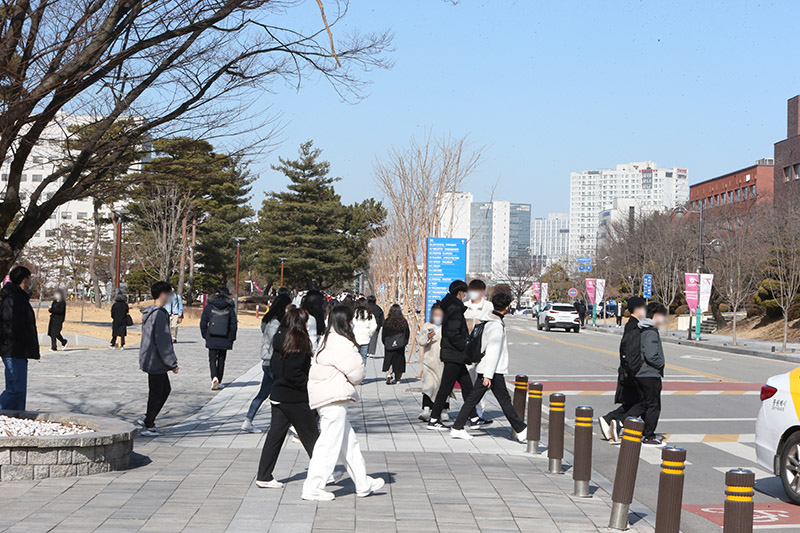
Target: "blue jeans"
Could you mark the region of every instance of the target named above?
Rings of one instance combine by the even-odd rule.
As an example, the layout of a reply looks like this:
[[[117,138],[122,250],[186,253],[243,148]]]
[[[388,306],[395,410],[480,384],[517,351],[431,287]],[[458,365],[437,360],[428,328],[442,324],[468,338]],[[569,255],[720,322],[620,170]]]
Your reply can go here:
[[[362,358],[362,364],[366,365],[366,362],[367,356],[369,352],[369,344],[365,344],[363,345],[359,345],[359,351]]]
[[[26,407],[28,359],[6,357],[2,357],[5,373],[5,389],[0,396],[0,410],[13,410],[24,411]]]
[[[273,376],[269,365],[263,365],[262,367],[263,373],[261,385],[256,397],[252,401],[250,407],[246,416],[248,420],[253,420],[264,401],[269,397],[273,383]]]

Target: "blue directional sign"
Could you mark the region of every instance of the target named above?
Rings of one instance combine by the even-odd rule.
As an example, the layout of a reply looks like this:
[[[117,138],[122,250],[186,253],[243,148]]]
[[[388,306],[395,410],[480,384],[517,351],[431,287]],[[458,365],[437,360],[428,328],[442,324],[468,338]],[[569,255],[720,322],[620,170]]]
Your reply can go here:
[[[579,257],[576,261],[580,264],[590,264],[592,263],[592,259],[589,257]]]
[[[448,293],[449,285],[457,279],[465,280],[467,259],[466,248],[466,239],[450,238],[428,238],[427,242],[426,287],[426,301],[425,316],[428,321],[431,307],[437,300],[442,299]]]
[[[652,298],[652,275],[646,273],[643,277],[643,296],[646,300]]]
[[[592,265],[590,264],[579,264],[578,267],[578,271],[581,272],[591,272],[592,270]]]

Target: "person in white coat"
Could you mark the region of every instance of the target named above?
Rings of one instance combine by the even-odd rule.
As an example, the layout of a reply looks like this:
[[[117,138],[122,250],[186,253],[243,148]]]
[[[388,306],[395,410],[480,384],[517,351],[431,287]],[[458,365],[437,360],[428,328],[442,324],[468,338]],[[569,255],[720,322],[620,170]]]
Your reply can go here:
[[[365,370],[351,325],[354,316],[353,309],[344,305],[338,305],[329,313],[327,329],[318,352],[312,360],[308,383],[309,404],[311,409],[317,409],[320,419],[320,434],[314,447],[302,493],[302,500],[327,501],[334,499],[334,494],[324,489],[340,457],[344,458],[345,466],[356,487],[356,496],[365,498],[385,485],[382,478],[367,476],[366,465],[354,432],[347,415],[347,405],[358,400],[356,388],[364,378]]]
[[[493,308],[491,303],[486,297],[486,283],[479,279],[474,279],[469,283],[468,290],[468,300],[465,304],[466,308],[464,315],[468,329],[471,332],[477,323],[481,322],[482,317],[492,312]],[[486,425],[487,419],[484,419],[484,413],[485,405],[482,399],[475,407],[479,420],[479,425],[481,421]],[[477,377],[476,364],[468,365],[468,369],[471,379],[474,383]]]
[[[503,317],[510,312],[511,296],[498,291],[492,298],[493,311],[480,318],[485,323],[482,335],[482,357],[476,368],[477,377],[473,387],[450,431],[451,437],[463,439],[473,438],[464,427],[472,410],[490,388],[520,442],[526,442],[526,425],[515,411],[506,384],[505,375],[508,371],[508,347],[505,326]]]
[[[355,307],[355,313],[353,323],[353,331],[363,363],[365,364],[369,350],[371,338],[378,328],[377,322],[372,312],[366,305],[366,300],[359,300],[359,304]]]
[[[418,416],[419,420],[426,422],[430,420],[432,408],[441,382],[444,365],[440,358],[442,331],[442,325],[444,313],[438,301],[431,306],[430,315],[430,321],[423,324],[417,335],[417,344],[423,349],[422,360],[423,364],[422,375],[422,410]],[[446,402],[442,415],[442,421],[450,421],[446,416],[450,404]]]

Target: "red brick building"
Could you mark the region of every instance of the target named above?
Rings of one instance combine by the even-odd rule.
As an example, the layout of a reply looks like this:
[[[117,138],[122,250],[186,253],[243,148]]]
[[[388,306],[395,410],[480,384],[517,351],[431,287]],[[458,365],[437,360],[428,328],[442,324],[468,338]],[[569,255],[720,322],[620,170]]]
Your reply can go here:
[[[774,144],[774,157],[775,161],[774,172],[774,188],[776,193],[780,194],[782,189],[787,188],[787,184],[800,181],[800,95],[791,98],[788,102],[787,133],[787,138]]]
[[[698,209],[702,206],[706,210],[724,207],[748,205],[758,199],[767,199],[771,201],[773,197],[775,169],[772,159],[761,159],[754,165],[695,184],[690,186],[689,204],[692,209]]]

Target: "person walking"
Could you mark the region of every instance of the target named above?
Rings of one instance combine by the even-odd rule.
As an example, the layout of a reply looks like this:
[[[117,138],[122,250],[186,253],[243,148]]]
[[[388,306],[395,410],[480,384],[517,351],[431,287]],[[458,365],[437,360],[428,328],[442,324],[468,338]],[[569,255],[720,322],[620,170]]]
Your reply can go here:
[[[330,313],[328,326],[319,350],[312,360],[308,383],[309,405],[311,409],[316,409],[320,417],[320,432],[313,450],[302,492],[302,500],[329,501],[335,498],[334,494],[324,490],[339,458],[343,457],[347,471],[354,483],[357,497],[366,497],[383,487],[384,479],[377,477],[373,478],[367,475],[365,462],[353,429],[347,416],[347,405],[358,400],[356,388],[363,380],[365,372],[351,326],[354,314],[347,306],[337,305]]]
[[[5,389],[0,395],[0,410],[24,411],[26,407],[28,367],[28,361],[40,359],[38,336],[34,311],[30,304],[29,292],[32,286],[31,271],[23,266],[15,266],[9,273],[9,280],[0,291],[0,356],[3,362],[5,377]]]
[[[431,306],[430,315],[430,320],[424,324],[419,331],[416,339],[417,343],[423,350],[422,360],[423,364],[422,379],[422,410],[418,416],[419,420],[426,422],[430,420],[431,413],[436,395],[441,382],[443,363],[440,358],[442,331],[443,313],[441,305],[438,301]],[[446,402],[441,415],[443,421],[448,421],[446,415],[449,408],[449,402]]]
[[[471,333],[475,326],[480,322],[482,317],[492,312],[493,308],[491,302],[486,299],[486,283],[479,279],[473,279],[469,284],[468,289],[466,307],[464,314],[468,330]],[[483,418],[485,406],[483,399],[475,406],[475,408],[479,421],[489,422]],[[476,363],[470,363],[467,368],[469,372],[471,382],[475,383],[477,375],[476,367]]]
[[[467,367],[471,362],[466,354],[469,332],[464,315],[466,308],[462,300],[467,296],[468,286],[463,280],[455,280],[450,284],[448,293],[441,303],[443,314],[442,337],[440,355],[443,365],[442,378],[431,412],[431,417],[427,425],[427,429],[440,431],[450,429],[441,420],[443,408],[457,381],[460,384],[464,400],[470,396],[472,385]],[[470,418],[471,426],[479,427],[479,418],[474,408]]]
[[[588,309],[587,308],[585,301],[581,300],[579,303],[579,308],[578,310],[581,327],[584,327],[586,322],[587,314]]]
[[[377,331],[378,327],[374,316],[369,308],[366,304],[366,300],[359,300],[355,309],[353,325],[353,329],[356,340],[359,345],[359,350],[365,365],[369,349],[369,345],[372,337]]]
[[[320,339],[325,331],[325,316],[327,301],[323,293],[318,290],[313,289],[308,291],[302,298],[300,307],[308,312],[310,316],[308,323],[309,334],[315,349],[318,347]]]
[[[665,363],[665,358],[659,332],[659,328],[665,320],[667,315],[667,309],[662,303],[652,302],[647,306],[645,319],[639,322],[638,327],[641,332],[641,366],[636,374],[636,381],[641,392],[640,409],[643,413],[643,418],[645,423],[642,442],[643,446],[651,446],[658,447],[663,446],[663,439],[655,433],[661,410],[661,394]]]
[[[261,325],[262,335],[260,350],[260,357],[262,361],[262,381],[258,392],[251,402],[247,413],[241,427],[242,431],[259,434],[260,430],[253,426],[253,421],[262,404],[270,395],[274,380],[271,369],[271,358],[273,354],[273,340],[286,313],[292,305],[292,298],[288,292],[283,293],[279,291],[270,306],[268,312],[263,316]]]
[[[515,438],[521,442],[526,442],[526,425],[516,412],[508,392],[505,375],[508,371],[509,354],[504,320],[504,316],[510,313],[510,308],[513,298],[506,293],[498,292],[492,296],[493,311],[481,317],[484,327],[481,339],[481,351],[483,355],[477,366],[477,378],[454,423],[450,433],[453,438],[469,440],[473,438],[464,427],[472,411],[486,393],[490,389],[513,429]]]
[[[372,313],[378,327],[371,337],[367,357],[369,358],[374,357],[376,353],[380,331],[384,324],[385,316],[382,308],[377,303],[377,298],[373,295],[367,296],[367,306]]]
[[[155,437],[161,435],[161,431],[155,427],[155,421],[169,396],[171,389],[168,372],[178,373],[179,369],[171,335],[170,322],[170,316],[165,307],[170,301],[172,294],[172,287],[167,281],[157,281],[151,287],[151,294],[154,300],[154,304],[142,309],[142,335],[139,354],[140,364],[140,369],[148,375],[148,383],[149,389],[146,414],[142,423],[144,428],[139,435]]]
[[[635,376],[641,364],[641,345],[640,341],[641,333],[638,327],[639,321],[645,318],[646,314],[645,309],[646,303],[643,298],[634,296],[628,300],[627,307],[630,316],[625,325],[619,348],[619,362],[617,386],[615,396],[615,403],[620,405],[605,415],[598,418],[601,435],[607,440],[613,442],[618,442],[621,435],[624,421],[629,416],[637,417],[641,415],[640,408],[641,394]]]
[[[61,334],[66,314],[66,304],[64,290],[58,289],[54,294],[53,301],[49,308],[49,312],[48,335],[51,340],[51,351],[57,351],[57,341],[61,343],[62,347],[66,347],[67,341]]]
[[[385,372],[387,385],[399,383],[406,368],[405,350],[410,338],[410,331],[408,323],[403,315],[401,306],[397,304],[393,304],[390,309],[383,326],[382,333],[382,338],[385,354],[382,369]]]
[[[112,306],[110,312],[112,320],[112,337],[110,343],[112,349],[116,348],[116,343],[118,337],[119,339],[119,349],[122,350],[125,345],[125,338],[127,334],[127,326],[132,325],[133,321],[129,314],[130,311],[126,296],[121,292],[116,295],[114,304]]]
[[[171,287],[172,293],[166,307],[169,317],[170,329],[173,343],[177,343],[178,329],[179,324],[183,321],[184,316],[183,303],[182,297],[175,291],[174,287]]]
[[[313,347],[307,329],[308,313],[301,309],[291,309],[286,313],[272,342],[273,352],[271,359],[271,369],[274,380],[270,400],[272,411],[270,427],[261,454],[256,481],[256,485],[261,488],[281,488],[284,484],[273,478],[273,472],[289,428],[293,427],[307,454],[311,457],[318,437],[317,416],[309,407],[308,380]]]
[[[615,314],[616,322],[616,326],[621,329],[622,326],[622,320],[624,312],[623,303],[621,299],[616,302]]]
[[[212,390],[220,390],[224,388],[223,380],[225,363],[227,355],[227,351],[232,349],[237,336],[238,322],[235,307],[227,287],[220,287],[216,294],[211,298],[203,310],[200,321],[201,336],[205,339],[205,343],[208,353]]]

